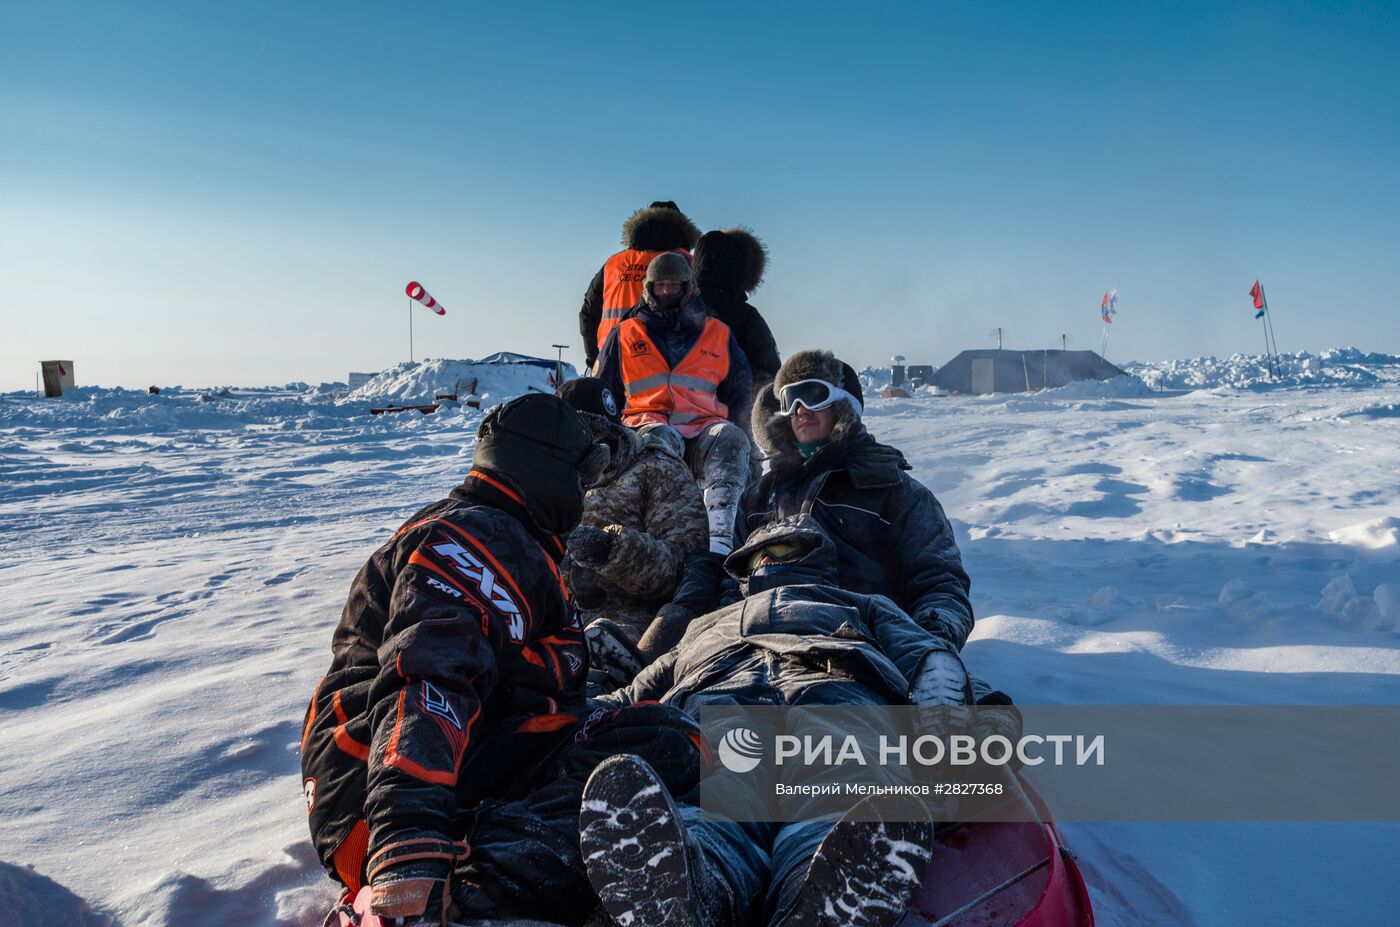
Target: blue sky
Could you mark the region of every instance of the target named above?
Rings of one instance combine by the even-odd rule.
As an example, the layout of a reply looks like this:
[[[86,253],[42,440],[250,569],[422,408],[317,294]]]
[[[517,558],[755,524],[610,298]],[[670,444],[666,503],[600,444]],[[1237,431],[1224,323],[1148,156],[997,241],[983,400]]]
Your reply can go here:
[[[1262,336],[1245,294],[1257,275],[1268,289],[1281,349],[1314,351],[1343,344],[1400,354],[1400,14],[1394,4],[990,4],[982,3],[626,5],[286,4],[7,2],[0,11],[0,390],[32,388],[39,358],[75,359],[80,383],[112,385],[320,382],[407,359],[405,283],[420,279],[449,311],[443,319],[420,310],[415,327],[418,355],[472,357],[504,349],[549,355],[554,341],[579,346],[575,316],[587,282],[617,245],[622,219],[652,199],[675,199],[702,228],[749,224],[771,247],[770,275],[754,296],[785,352],[828,345],[860,367],[899,354],[936,364],[1004,329],[1008,347],[1098,347],[1098,298],[1116,283],[1122,294],[1109,357],[1123,361],[1261,350]]]

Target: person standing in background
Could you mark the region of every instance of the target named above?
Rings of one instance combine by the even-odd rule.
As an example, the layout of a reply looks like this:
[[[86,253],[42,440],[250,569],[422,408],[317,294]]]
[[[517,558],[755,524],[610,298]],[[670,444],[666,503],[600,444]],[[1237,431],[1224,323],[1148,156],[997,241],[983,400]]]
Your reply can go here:
[[[663,252],[676,251],[689,256],[700,235],[698,227],[671,201],[656,201],[637,211],[624,222],[622,236],[623,250],[611,256],[590,282],[579,315],[580,332],[584,342],[586,367],[592,369],[595,365],[600,347],[606,340],[608,335],[642,297],[643,281],[650,262]]]

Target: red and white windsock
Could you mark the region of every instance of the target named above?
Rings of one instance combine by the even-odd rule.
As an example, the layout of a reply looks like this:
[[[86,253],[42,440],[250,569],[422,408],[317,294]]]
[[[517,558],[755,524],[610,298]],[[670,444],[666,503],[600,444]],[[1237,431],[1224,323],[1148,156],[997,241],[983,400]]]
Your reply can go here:
[[[441,316],[445,315],[445,309],[436,302],[420,283],[415,281],[409,283],[406,288],[406,295]]]

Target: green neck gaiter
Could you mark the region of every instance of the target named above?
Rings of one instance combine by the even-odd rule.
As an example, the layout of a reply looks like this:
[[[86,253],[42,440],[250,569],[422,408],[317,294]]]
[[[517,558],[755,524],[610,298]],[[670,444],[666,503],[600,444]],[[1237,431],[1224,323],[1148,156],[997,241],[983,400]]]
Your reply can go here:
[[[809,460],[821,449],[829,443],[829,439],[816,443],[810,444],[794,441],[795,447],[804,460]]]

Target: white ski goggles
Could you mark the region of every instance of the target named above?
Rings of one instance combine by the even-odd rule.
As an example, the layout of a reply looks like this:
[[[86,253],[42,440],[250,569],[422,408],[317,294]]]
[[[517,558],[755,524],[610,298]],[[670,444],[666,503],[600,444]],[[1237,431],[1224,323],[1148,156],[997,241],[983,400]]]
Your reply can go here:
[[[789,416],[793,414],[797,405],[801,405],[810,411],[820,411],[841,400],[848,401],[858,416],[863,414],[862,404],[850,393],[824,380],[818,379],[807,379],[788,384],[778,391],[779,408],[781,414]]]

